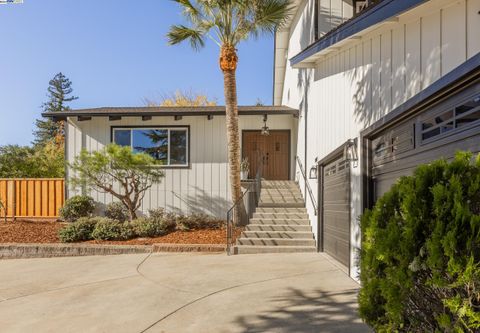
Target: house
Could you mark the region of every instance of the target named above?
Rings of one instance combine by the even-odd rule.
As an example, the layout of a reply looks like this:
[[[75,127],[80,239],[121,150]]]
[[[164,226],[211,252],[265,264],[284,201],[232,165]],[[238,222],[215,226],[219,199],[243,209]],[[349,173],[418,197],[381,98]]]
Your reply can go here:
[[[217,106],[203,107],[144,107],[122,108],[101,108],[49,113],[43,115],[65,121],[66,151],[66,159],[70,164],[83,148],[89,151],[99,150],[111,143],[132,147],[136,151],[148,152],[160,162],[166,174],[160,184],[153,185],[144,198],[140,213],[147,214],[149,209],[162,207],[169,211],[186,214],[203,213],[224,219],[231,203],[228,169],[225,107]],[[242,138],[242,155],[250,160],[252,177],[254,178],[259,158],[264,158],[263,176],[269,179],[294,179],[294,163],[292,158],[296,153],[296,118],[299,112],[294,108],[274,106],[254,106],[250,107],[239,107],[239,125]],[[97,202],[104,205],[114,201],[112,195],[93,191],[89,193]],[[66,193],[67,198],[81,193],[81,189],[67,186]],[[266,136],[259,135],[263,126],[268,126],[270,135]],[[68,183],[69,171],[67,167],[66,179]],[[259,156],[260,148],[264,155]]]
[[[337,0],[294,0],[294,14],[286,25],[276,32],[275,39],[273,96],[274,106],[239,108],[243,156],[250,158],[252,175],[261,161],[268,160],[263,177],[272,180],[294,180],[298,182],[314,235],[317,250],[326,252],[354,278],[358,276],[358,256],[361,243],[358,217],[401,176],[410,174],[416,166],[442,157],[451,159],[457,150],[480,152],[480,0],[394,0],[372,1]],[[157,207],[183,212],[200,211],[222,217],[230,205],[227,166],[225,111],[223,107],[177,108],[155,108],[107,108],[69,111],[44,115],[66,120],[66,155],[69,162],[82,149],[95,150],[113,142],[145,150],[152,145],[144,132],[152,130],[162,141],[167,153],[156,156],[165,163],[166,176],[162,183],[151,190],[145,198],[142,211]],[[107,195],[93,192],[94,199],[105,204],[113,199]],[[265,120],[270,130],[270,136],[262,136],[260,130]],[[79,192],[70,188],[68,197]]]
[[[451,158],[457,149],[480,152],[480,0],[394,0],[372,1],[332,0],[296,0],[295,15],[275,36],[274,104],[299,108],[297,154],[307,173],[311,169],[312,179],[304,179],[296,167],[296,177],[303,193],[319,251],[325,251],[348,269],[352,277],[356,277],[358,272],[357,262],[360,243],[359,216],[401,176],[410,174],[415,166],[443,157]]]

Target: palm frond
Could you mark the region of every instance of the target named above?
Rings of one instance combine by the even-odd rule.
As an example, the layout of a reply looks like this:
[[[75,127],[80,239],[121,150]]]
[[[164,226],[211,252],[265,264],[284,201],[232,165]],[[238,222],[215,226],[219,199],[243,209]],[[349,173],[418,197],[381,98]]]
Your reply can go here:
[[[169,45],[174,45],[188,40],[190,42],[192,49],[198,50],[203,47],[204,47],[205,43],[204,39],[205,35],[205,31],[200,30],[188,27],[184,25],[173,25],[167,35]]]

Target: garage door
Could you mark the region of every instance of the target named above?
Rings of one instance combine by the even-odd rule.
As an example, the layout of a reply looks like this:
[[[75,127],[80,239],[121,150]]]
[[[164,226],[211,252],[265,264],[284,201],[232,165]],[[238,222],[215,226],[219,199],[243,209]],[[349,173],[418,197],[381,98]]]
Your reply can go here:
[[[375,201],[384,194],[402,175],[410,175],[419,164],[426,164],[440,158],[452,159],[458,150],[467,150],[477,154],[480,149],[480,85],[478,84],[463,91],[452,95],[439,104],[418,114],[396,126],[380,133],[373,139],[371,144],[373,192]]]
[[[324,166],[323,199],[323,233],[324,251],[326,252],[343,264],[348,267],[350,255],[350,194],[350,168],[348,162],[342,157]]]

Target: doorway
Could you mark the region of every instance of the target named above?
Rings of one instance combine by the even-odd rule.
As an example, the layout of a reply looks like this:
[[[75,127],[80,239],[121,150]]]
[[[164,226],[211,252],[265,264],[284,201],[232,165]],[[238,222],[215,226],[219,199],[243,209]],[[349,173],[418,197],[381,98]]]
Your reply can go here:
[[[267,180],[289,180],[290,170],[290,130],[270,130],[270,136],[261,135],[261,131],[253,130],[244,130],[242,134],[242,158],[247,158],[250,165],[249,178],[254,178],[261,167],[262,177]]]

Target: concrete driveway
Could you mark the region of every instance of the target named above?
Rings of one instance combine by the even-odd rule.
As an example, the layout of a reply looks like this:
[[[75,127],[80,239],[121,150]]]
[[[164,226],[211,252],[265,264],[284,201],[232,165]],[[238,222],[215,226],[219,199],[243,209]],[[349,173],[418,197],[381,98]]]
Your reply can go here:
[[[164,254],[7,260],[0,261],[0,332],[161,332],[170,333],[193,332],[198,333],[229,332],[369,332],[368,328],[359,320],[356,310],[356,296],[358,285],[321,254],[311,253],[307,254],[276,254],[227,256],[223,254]]]

